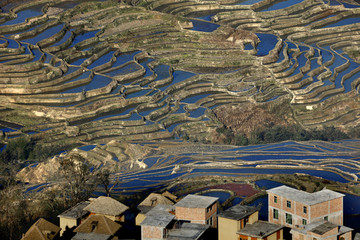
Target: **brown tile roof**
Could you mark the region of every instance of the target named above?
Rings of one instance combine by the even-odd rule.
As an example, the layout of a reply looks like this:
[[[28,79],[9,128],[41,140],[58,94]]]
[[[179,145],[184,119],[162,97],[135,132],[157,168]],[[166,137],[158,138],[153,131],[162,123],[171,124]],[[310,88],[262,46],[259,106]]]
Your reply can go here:
[[[94,233],[99,234],[114,235],[121,227],[121,225],[117,223],[102,215],[91,215],[74,230],[74,232],[87,233]]]
[[[175,203],[169,199],[161,194],[156,193],[152,193],[140,203],[139,206],[155,206],[159,204],[173,205]]]
[[[57,236],[61,229],[61,228],[50,222],[42,218],[41,217],[38,221],[33,224],[22,238],[21,240],[51,240],[56,236]]]
[[[167,191],[166,190],[163,194],[162,192],[162,195],[175,202],[177,201],[177,196],[174,195]]]
[[[112,216],[119,216],[126,211],[126,210],[130,208],[120,202],[110,197],[101,196],[94,200],[86,207],[83,209],[90,212],[98,214],[102,214]]]

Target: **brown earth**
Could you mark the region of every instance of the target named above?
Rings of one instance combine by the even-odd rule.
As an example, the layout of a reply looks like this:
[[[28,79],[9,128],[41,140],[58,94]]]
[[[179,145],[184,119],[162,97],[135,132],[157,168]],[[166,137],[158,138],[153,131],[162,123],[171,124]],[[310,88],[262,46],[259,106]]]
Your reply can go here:
[[[237,106],[227,105],[220,106],[215,109],[214,113],[216,117],[227,129],[231,129],[233,132],[238,133],[245,134],[248,138],[252,132],[257,129],[261,129],[268,128],[275,125],[288,125],[288,120],[274,113],[269,112],[262,108],[257,105],[249,103],[245,103]]]

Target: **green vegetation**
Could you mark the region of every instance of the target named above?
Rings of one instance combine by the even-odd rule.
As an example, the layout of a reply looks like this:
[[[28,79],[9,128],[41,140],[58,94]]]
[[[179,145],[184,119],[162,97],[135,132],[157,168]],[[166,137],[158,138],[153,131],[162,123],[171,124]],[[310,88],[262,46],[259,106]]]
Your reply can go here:
[[[7,144],[6,148],[0,153],[0,163],[5,165],[10,164],[20,164],[26,161],[43,161],[57,154],[62,151],[71,149],[75,147],[75,144],[69,145],[56,144],[52,145],[46,145],[31,138],[27,136],[24,136],[13,139],[10,139]]]
[[[223,143],[227,144],[244,145],[252,145],[259,144],[272,143],[284,141],[288,140],[301,141],[315,140],[332,141],[347,139],[351,137],[356,138],[360,138],[360,131],[355,131],[348,135],[339,129],[332,126],[321,129],[314,129],[308,130],[304,129],[299,125],[294,125],[284,126],[277,125],[270,127],[261,129],[257,129],[251,133],[250,138],[242,134],[235,133],[230,129],[223,127],[215,129],[217,130],[215,131],[223,136]]]

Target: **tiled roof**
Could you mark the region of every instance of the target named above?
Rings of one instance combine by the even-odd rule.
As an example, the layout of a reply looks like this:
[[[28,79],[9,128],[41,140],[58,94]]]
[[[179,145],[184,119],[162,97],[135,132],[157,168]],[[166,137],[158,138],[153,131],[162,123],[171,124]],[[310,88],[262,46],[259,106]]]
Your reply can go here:
[[[155,206],[159,204],[163,204],[172,205],[175,203],[169,199],[161,194],[156,193],[152,193],[140,203],[139,206]]]
[[[121,225],[102,215],[90,215],[87,219],[80,224],[74,231],[75,232],[89,233],[93,233],[109,235],[114,235],[121,227]]]
[[[325,221],[327,222],[324,222],[318,225],[311,229],[309,229],[309,233],[310,232],[314,233],[318,235],[323,235],[328,232],[334,229],[334,228],[338,228],[338,225],[332,224],[334,223],[329,222]]]
[[[199,239],[210,226],[208,225],[199,224],[191,223],[184,223],[179,226],[179,227],[169,231],[167,238],[169,240],[188,240]]]
[[[58,215],[58,217],[64,218],[77,219],[82,218],[86,215],[90,213],[89,211],[84,210],[84,208],[88,206],[90,203],[89,201],[85,201],[80,203]]]
[[[126,211],[126,210],[130,208],[120,202],[110,197],[101,196],[91,202],[88,206],[83,209],[93,213],[101,214],[113,216],[119,216]]]
[[[318,235],[323,235],[332,230],[335,228],[339,229],[338,230],[336,234],[339,235],[354,230],[352,229],[344,226],[340,226],[327,221],[321,220],[323,221],[318,221],[310,223],[306,225],[301,229],[293,229],[290,231],[294,231],[299,232],[305,235],[309,233],[314,233]]]
[[[262,221],[258,221],[252,224],[248,224],[242,229],[238,231],[238,234],[244,235],[257,238],[264,238],[278,231],[283,228],[283,226],[272,223]]]
[[[32,240],[36,239],[43,240],[50,240],[52,239],[60,232],[61,228],[50,222],[42,218],[41,218],[33,224],[22,238],[21,240]]]
[[[70,240],[107,240],[112,239],[112,235],[101,234],[93,233],[76,233],[76,235]]]

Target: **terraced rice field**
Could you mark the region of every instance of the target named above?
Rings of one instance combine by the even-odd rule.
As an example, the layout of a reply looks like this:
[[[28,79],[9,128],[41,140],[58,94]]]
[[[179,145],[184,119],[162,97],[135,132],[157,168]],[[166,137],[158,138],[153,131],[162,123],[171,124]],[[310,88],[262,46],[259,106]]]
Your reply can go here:
[[[139,148],[137,158],[128,151],[124,150],[124,146],[113,142],[105,145],[92,145],[81,147],[75,151],[91,160],[91,163],[100,168],[116,169],[116,173],[112,174],[112,182],[117,185],[113,188],[114,194],[133,193],[150,188],[156,188],[167,185],[178,179],[205,176],[245,176],[302,173],[344,183],[356,183],[360,175],[359,155],[360,145],[360,140],[327,143],[321,141],[303,142],[295,142],[289,141],[277,144],[242,147],[174,142],[150,142],[129,147],[131,149]]]
[[[281,173],[305,173],[342,182],[358,180],[359,141],[335,143],[312,142],[308,143],[285,142],[281,144],[238,148],[221,146],[204,147],[204,152],[192,149],[186,151],[188,143],[169,143],[174,154],[160,152],[131,163],[146,170],[132,169],[133,165],[122,168],[120,157],[112,150],[109,141],[151,142],[145,146],[156,152],[160,140],[178,139],[185,136],[206,136],[220,126],[211,110],[223,104],[237,105],[245,103],[263,104],[290,99],[296,120],[305,127],[332,125],[346,127],[359,126],[360,106],[360,66],[356,57],[359,50],[360,8],[356,5],[325,0],[281,1],[268,0],[256,1],[185,1],[157,0],[137,1],[137,7],[115,1],[54,1],[40,0],[5,9],[0,15],[0,128],[6,140],[26,134],[46,145],[72,143],[94,146],[88,153],[100,167],[109,164],[115,168],[114,181],[119,182],[114,191],[130,192],[167,183],[178,178],[213,174],[230,176]],[[182,153],[176,152],[177,144],[184,149]],[[105,162],[104,156],[111,156]]]
[[[163,1],[138,2],[139,7],[133,7],[113,1],[96,2],[66,1],[43,1],[31,2],[15,7],[0,15],[1,52],[0,87],[2,112],[13,110],[36,119],[49,118],[54,124],[33,125],[24,123],[20,120],[5,122],[2,128],[8,138],[28,132],[38,135],[47,135],[49,144],[64,140],[76,142],[81,141],[103,143],[115,138],[134,140],[170,139],[181,135],[181,131],[190,134],[201,134],[218,126],[211,117],[211,110],[218,105],[276,101],[280,98],[290,98],[293,105],[306,105],[308,109],[319,108],[319,112],[299,111],[296,117],[305,126],[315,126],[325,123],[352,126],[358,124],[359,108],[358,100],[360,66],[348,55],[358,48],[358,21],[359,7],[353,5],[324,1],[242,1],[225,4],[221,2],[197,1]],[[76,127],[80,130],[76,136],[68,136],[62,132],[69,127]],[[198,74],[209,68],[216,73],[208,74]],[[18,123],[20,130],[8,127],[13,123]],[[250,31],[243,36],[240,31]]]

